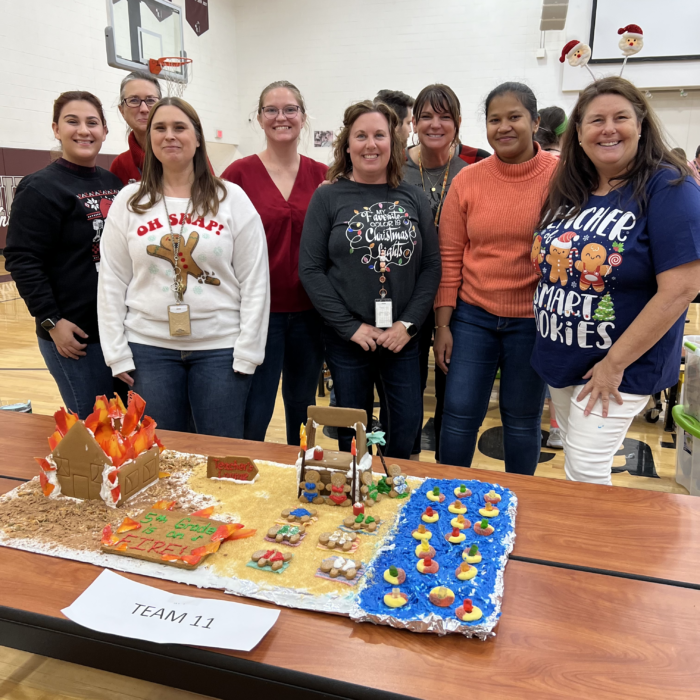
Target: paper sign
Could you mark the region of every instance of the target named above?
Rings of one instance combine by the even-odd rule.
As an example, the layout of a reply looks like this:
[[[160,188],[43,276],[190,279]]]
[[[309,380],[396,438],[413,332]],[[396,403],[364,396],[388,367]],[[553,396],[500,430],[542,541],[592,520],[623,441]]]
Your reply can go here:
[[[248,457],[236,456],[228,456],[221,458],[210,456],[207,463],[207,476],[211,477],[231,479],[239,481],[250,482],[254,481],[258,474],[258,469],[253,460]]]
[[[280,611],[226,601],[177,595],[127,579],[105,569],[100,575],[69,607],[62,610],[63,614],[73,621],[95,631],[159,643],[174,643],[246,651],[252,650],[276,622]]]

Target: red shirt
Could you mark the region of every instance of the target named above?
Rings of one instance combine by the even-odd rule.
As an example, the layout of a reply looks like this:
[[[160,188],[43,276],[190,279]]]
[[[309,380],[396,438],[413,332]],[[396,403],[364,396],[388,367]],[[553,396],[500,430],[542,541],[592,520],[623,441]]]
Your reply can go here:
[[[312,195],[325,178],[328,166],[301,155],[299,169],[289,198],[286,202],[257,154],[234,161],[222,174],[222,178],[240,186],[248,196],[261,217],[266,234],[270,269],[271,299],[271,313],[289,313],[311,309],[312,305],[299,279],[298,269],[300,242],[306,212]]]
[[[129,134],[128,139],[129,149],[115,158],[110,167],[110,171],[118,177],[125,185],[129,184],[129,180],[140,181],[143,168],[145,153],[138,143],[132,130]]]

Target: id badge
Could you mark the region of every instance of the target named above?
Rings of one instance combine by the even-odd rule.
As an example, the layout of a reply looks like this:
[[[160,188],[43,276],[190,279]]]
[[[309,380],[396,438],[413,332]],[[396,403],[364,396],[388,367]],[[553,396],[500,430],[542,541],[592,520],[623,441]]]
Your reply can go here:
[[[190,318],[189,305],[185,304],[168,305],[168,314],[170,335],[174,337],[187,336],[191,334]]]
[[[380,328],[390,328],[393,324],[392,300],[384,298],[386,299],[375,299],[375,327]]]

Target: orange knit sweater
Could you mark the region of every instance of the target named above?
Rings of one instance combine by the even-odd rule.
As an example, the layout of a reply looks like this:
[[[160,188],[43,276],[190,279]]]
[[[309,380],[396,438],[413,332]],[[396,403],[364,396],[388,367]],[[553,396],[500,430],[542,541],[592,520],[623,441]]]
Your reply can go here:
[[[454,179],[445,201],[439,225],[439,241],[442,260],[442,277],[434,307],[456,306],[457,294],[465,302],[502,317],[533,317],[532,300],[538,277],[530,261],[533,235],[538,223],[540,210],[558,159],[538,146],[535,157],[521,164],[506,164],[495,155],[462,170]]]

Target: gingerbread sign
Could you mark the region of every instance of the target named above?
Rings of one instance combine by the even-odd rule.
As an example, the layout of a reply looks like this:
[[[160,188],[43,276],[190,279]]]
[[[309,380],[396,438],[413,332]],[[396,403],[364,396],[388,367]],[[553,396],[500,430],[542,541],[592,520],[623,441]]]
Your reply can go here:
[[[210,456],[207,463],[207,476],[210,478],[227,479],[240,482],[252,482],[257,478],[259,471],[253,460],[248,457],[236,456],[227,456],[222,458]]]
[[[190,514],[182,511],[168,510],[166,504],[158,502],[151,509],[142,512],[133,519],[127,516],[114,532],[109,524],[102,531],[101,550],[106,553],[132,557],[186,569],[196,568],[207,556],[216,552],[223,541],[250,537],[255,533],[255,529],[247,529],[240,523],[234,524],[219,522],[208,518],[214,508],[210,508]]]

